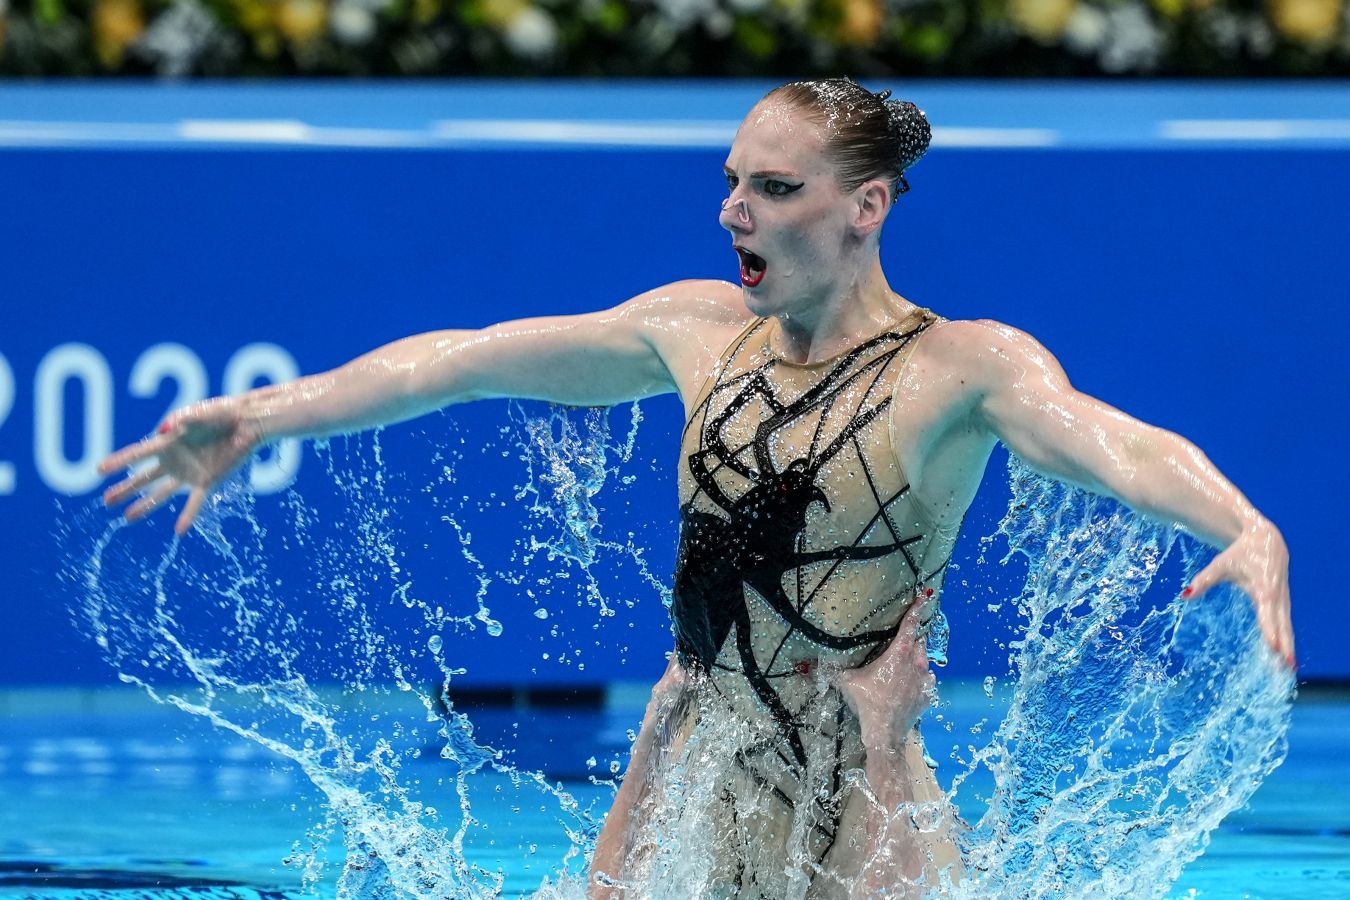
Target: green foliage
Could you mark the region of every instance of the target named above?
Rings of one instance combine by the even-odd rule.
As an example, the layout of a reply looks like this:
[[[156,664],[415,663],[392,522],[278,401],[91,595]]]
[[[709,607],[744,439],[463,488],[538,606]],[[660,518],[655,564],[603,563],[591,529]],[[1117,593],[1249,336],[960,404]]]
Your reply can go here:
[[[1100,75],[1241,77],[1350,75],[1350,32],[1344,0],[782,0],[8,0],[0,0],[0,75],[161,75],[167,77],[402,75],[740,76],[887,75],[1043,77]]]

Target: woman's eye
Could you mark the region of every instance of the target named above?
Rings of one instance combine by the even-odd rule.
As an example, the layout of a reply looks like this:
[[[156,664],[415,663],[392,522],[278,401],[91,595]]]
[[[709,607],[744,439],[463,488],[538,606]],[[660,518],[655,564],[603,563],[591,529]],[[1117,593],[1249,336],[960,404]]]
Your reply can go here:
[[[766,193],[773,196],[781,196],[789,194],[799,189],[803,185],[799,184],[789,184],[785,182],[774,179],[769,179],[764,182],[763,188]]]
[[[734,190],[738,183],[738,178],[728,173],[725,177],[728,189],[729,190]]]

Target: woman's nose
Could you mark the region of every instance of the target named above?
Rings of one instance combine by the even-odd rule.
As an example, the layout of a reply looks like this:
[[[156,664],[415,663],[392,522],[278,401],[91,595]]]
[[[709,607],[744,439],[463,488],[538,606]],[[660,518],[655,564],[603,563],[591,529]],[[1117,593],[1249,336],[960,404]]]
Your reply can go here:
[[[721,212],[719,216],[719,223],[728,230],[738,230],[742,231],[749,230],[751,226],[751,220],[747,201],[743,198],[728,197],[721,203]]]

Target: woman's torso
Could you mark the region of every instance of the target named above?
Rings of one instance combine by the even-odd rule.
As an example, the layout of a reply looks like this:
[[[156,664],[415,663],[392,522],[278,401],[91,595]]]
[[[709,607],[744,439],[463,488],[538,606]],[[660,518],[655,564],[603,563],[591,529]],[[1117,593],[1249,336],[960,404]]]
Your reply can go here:
[[[919,310],[890,328],[826,362],[804,365],[783,360],[771,350],[772,320],[755,320],[731,343],[695,403],[683,435],[679,479],[681,534],[673,612],[681,661],[723,682],[729,674],[750,682],[768,711],[773,711],[772,684],[822,664],[843,667],[859,666],[888,643],[919,586],[938,589],[953,540],[934,526],[899,465],[890,430],[894,384],[918,337],[937,320],[931,312]]]
[[[711,817],[719,850],[715,879],[727,896],[793,895],[765,888],[782,877],[804,877],[812,885],[802,896],[833,896],[829,884],[801,874],[853,867],[847,842],[837,840],[858,815],[858,799],[845,774],[863,763],[857,720],[827,676],[830,669],[862,665],[889,644],[908,605],[921,588],[939,590],[953,535],[939,532],[912,491],[892,445],[891,410],[896,379],[919,338],[938,318],[922,309],[822,364],[796,365],[773,354],[771,320],[754,320],[729,344],[695,401],[682,440],[679,485],[681,528],[672,610],[679,661],[692,676],[684,714],[665,745],[672,759],[701,760],[699,771],[719,783]],[[918,799],[935,801],[940,794],[916,747],[914,763]],[[806,865],[784,869],[785,861],[799,856]]]

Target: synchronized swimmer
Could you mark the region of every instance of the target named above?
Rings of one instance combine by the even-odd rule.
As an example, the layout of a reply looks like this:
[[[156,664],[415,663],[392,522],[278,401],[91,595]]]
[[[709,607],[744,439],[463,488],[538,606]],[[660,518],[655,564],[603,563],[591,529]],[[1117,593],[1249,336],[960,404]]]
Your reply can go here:
[[[1220,551],[1182,593],[1193,598],[1226,581],[1251,596],[1265,643],[1293,667],[1287,549],[1280,533],[1192,444],[1074,390],[1053,356],[1030,336],[997,322],[948,320],[893,291],[879,263],[880,232],[931,138],[926,117],[915,105],[833,79],[782,85],[760,100],[742,122],[724,165],[728,192],[719,217],[739,258],[740,284],[695,279],[658,287],[604,312],[506,322],[479,331],[439,330],[390,343],[329,372],[190,406],[169,416],[158,432],[104,460],[104,474],[143,462],[147,466],[105,491],[108,505],[130,501],[127,519],[142,519],[184,487],[190,491],[175,528],[186,533],[212,489],[264,444],[286,437],[324,437],[402,421],[454,404],[497,396],[599,407],[675,391],[686,407],[679,476],[680,529],[672,608],[674,651],[654,693],[592,860],[589,889],[593,897],[631,897],[654,848],[650,825],[680,759],[714,721],[742,723],[705,776],[714,780],[709,898],[778,898],[793,894],[810,898],[909,896],[963,874],[952,822],[927,828],[885,811],[942,798],[916,728],[934,689],[923,643],[957,534],[997,441],[1048,476],[1118,499],[1142,514],[1181,526]]]

